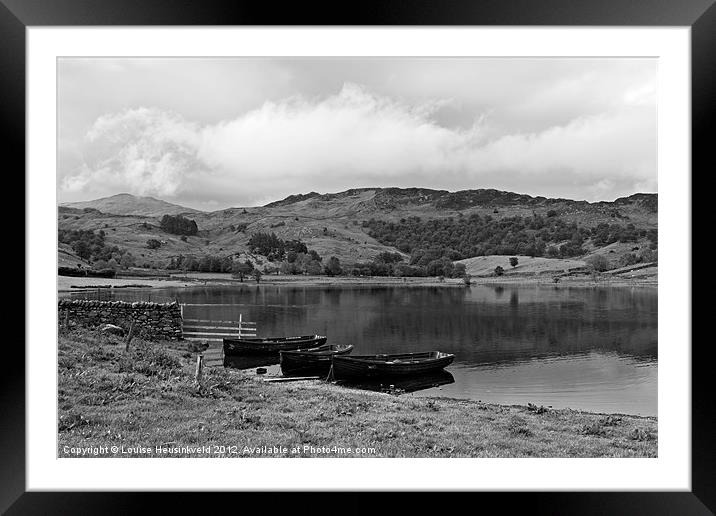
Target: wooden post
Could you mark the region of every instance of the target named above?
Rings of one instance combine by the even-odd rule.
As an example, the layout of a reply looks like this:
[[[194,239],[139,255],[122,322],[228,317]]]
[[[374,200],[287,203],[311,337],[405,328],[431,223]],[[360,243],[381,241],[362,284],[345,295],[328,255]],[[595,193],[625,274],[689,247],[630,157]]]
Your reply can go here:
[[[69,326],[69,310],[68,308],[65,312],[64,323],[64,329],[67,330]]]
[[[197,361],[195,373],[195,382],[200,385],[202,377],[203,363],[203,356],[204,355],[200,354],[197,357]]]
[[[130,323],[130,327],[126,338],[125,347],[125,351],[129,351],[130,343],[132,339],[133,335],[134,327],[135,323],[135,319],[132,319]]]
[[[240,339],[242,336],[242,314],[239,314],[239,315],[238,334]]]

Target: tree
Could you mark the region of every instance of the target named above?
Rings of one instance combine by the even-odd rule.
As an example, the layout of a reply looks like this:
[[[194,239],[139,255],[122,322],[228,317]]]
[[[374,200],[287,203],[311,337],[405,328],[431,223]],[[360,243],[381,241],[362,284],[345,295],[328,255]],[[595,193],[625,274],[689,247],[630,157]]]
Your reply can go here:
[[[306,264],[305,268],[305,272],[310,275],[319,275],[321,272],[321,267],[318,261],[314,260],[312,260]]]
[[[440,276],[444,274],[444,265],[443,261],[438,259],[439,260],[434,260],[430,261],[427,265],[427,274],[430,276]]]
[[[459,263],[454,265],[453,273],[453,277],[458,278],[463,278],[467,276],[466,272],[466,268],[465,264],[461,263]]]
[[[607,258],[602,255],[592,255],[587,261],[588,265],[589,265],[596,271],[602,272],[607,270],[609,268],[609,264]]]
[[[92,266],[94,270],[101,270],[106,269],[108,268],[108,264],[106,261],[102,260],[97,260],[99,261],[94,262]]]
[[[197,223],[180,215],[173,216],[171,215],[164,215],[161,220],[160,225],[162,230],[168,233],[180,235],[196,235],[198,231]]]
[[[338,275],[342,274],[343,271],[341,267],[339,259],[335,256],[331,256],[328,260],[327,264],[324,268],[325,273],[330,276]]]
[[[517,266],[518,264],[518,258],[516,257],[511,257],[509,260],[510,264],[513,268]]]
[[[256,283],[260,283],[260,282],[262,275],[261,271],[258,269],[254,269],[253,274]]]
[[[123,269],[127,269],[135,265],[135,261],[134,257],[130,252],[126,252],[121,258],[119,263],[120,265]]]
[[[207,255],[203,256],[199,262],[198,267],[200,272],[211,272],[211,258]]]
[[[92,253],[90,245],[87,242],[80,240],[73,242],[72,247],[76,254],[81,258],[86,260],[90,258]]]
[[[233,263],[232,268],[232,277],[238,277],[242,283],[245,276],[251,273],[254,267],[247,261],[242,263],[237,261]]]
[[[501,266],[497,266],[494,271],[496,276],[500,276],[504,274],[504,270]]]
[[[274,234],[276,233],[260,233],[253,233],[248,242],[249,251],[256,252],[265,256],[271,261],[284,259],[285,250],[285,242]]]
[[[295,267],[293,263],[289,263],[288,261],[283,261],[280,265],[279,270],[281,274],[295,274]]]

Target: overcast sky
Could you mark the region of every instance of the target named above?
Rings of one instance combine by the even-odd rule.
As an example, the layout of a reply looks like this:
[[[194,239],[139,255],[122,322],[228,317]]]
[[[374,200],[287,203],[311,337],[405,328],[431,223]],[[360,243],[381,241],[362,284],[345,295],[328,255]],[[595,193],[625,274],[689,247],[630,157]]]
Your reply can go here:
[[[87,59],[67,58],[58,61],[58,197],[60,202],[94,199],[123,192],[151,196],[202,210],[259,205],[297,193],[342,191],[349,188],[379,186],[420,187],[451,190],[493,188],[534,195],[604,201],[638,192],[657,192],[656,143],[656,59],[376,58]]]

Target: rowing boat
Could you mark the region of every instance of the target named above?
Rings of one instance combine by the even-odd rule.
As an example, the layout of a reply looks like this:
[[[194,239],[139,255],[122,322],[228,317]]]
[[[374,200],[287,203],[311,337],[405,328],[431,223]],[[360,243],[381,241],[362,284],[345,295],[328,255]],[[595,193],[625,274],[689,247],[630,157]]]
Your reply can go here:
[[[454,361],[454,354],[436,351],[414,353],[347,356],[336,355],[332,357],[333,376],[336,380],[421,375],[441,370]]]
[[[308,335],[306,336],[287,337],[251,338],[223,338],[223,348],[225,356],[236,356],[262,354],[277,354],[281,351],[301,349],[317,347],[325,344],[327,337],[316,335]]]
[[[349,353],[353,350],[353,345],[342,345],[338,344],[328,345],[326,344],[316,348],[285,351],[280,351],[280,362],[282,374],[286,376],[300,374],[308,374],[309,372],[317,374],[327,374],[331,365],[331,358],[336,355],[344,355]]]

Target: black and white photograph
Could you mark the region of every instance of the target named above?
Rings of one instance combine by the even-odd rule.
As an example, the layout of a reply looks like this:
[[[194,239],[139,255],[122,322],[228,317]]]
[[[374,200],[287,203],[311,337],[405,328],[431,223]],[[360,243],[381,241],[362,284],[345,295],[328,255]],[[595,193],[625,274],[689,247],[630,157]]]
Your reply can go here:
[[[658,306],[657,59],[646,57],[185,57],[66,57],[57,59],[57,457],[62,458],[338,457],[481,458],[658,457]]]

